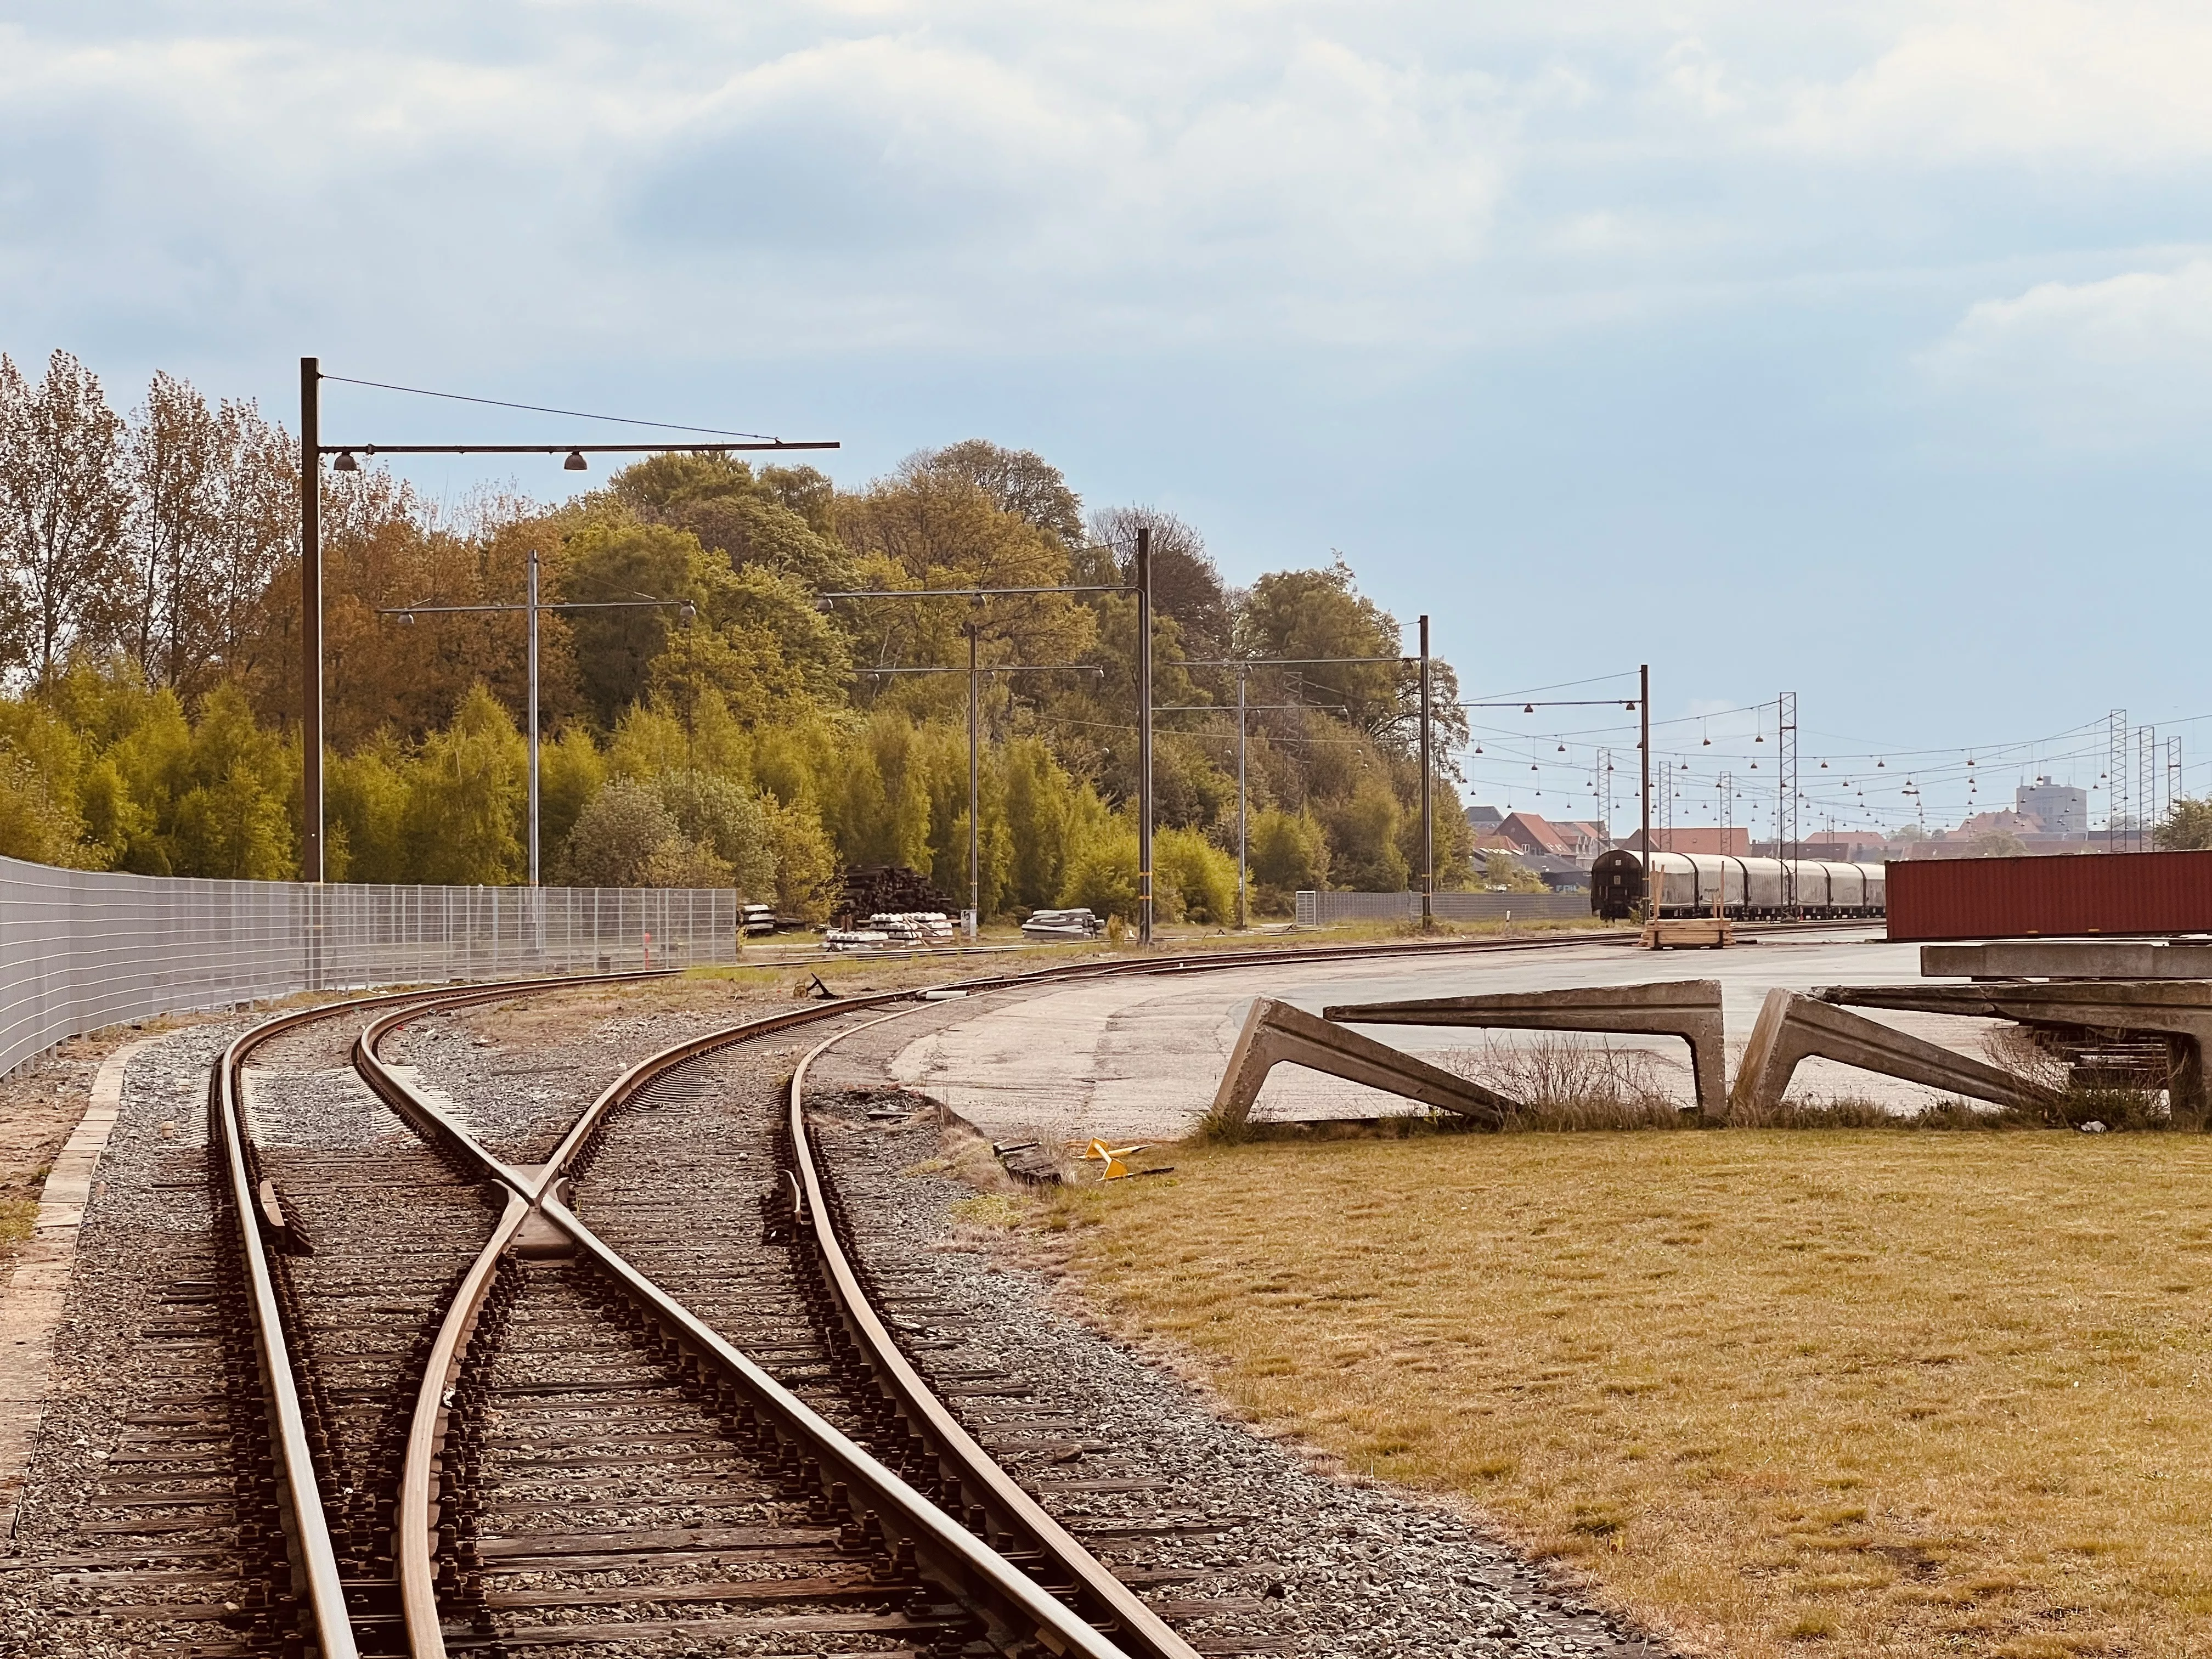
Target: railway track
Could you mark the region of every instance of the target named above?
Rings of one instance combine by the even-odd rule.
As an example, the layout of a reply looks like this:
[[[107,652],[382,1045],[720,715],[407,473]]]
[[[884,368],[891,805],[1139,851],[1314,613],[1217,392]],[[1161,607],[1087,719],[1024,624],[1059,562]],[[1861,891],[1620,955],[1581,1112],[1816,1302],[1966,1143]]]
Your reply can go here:
[[[108,1480],[139,1482],[141,1505],[74,1563],[92,1587],[131,1588],[100,1607],[167,1652],[204,1656],[678,1651],[702,1632],[793,1650],[1176,1656],[1267,1650],[1265,1639],[1181,1635],[1142,1593],[1176,1577],[1123,1564],[1116,1578],[993,1455],[1061,1442],[1020,1379],[923,1374],[914,1335],[842,1237],[842,1202],[801,1109],[807,1061],[912,993],[817,1002],[697,1036],[635,1064],[565,1122],[558,1108],[479,1123],[380,1055],[385,1039],[423,1016],[578,985],[569,979],[376,997],[284,1015],[238,1036],[210,1068],[205,1237],[164,1268],[181,1367]],[[1097,975],[1197,972],[1434,950],[1529,951],[1590,942],[1566,939],[1238,952],[1061,966],[958,982],[970,993]],[[326,1073],[364,1018],[344,1058],[412,1134],[348,1107],[295,1110],[278,1079],[248,1084],[249,1060]],[[1202,1631],[1218,1607],[1202,1600],[1174,1606],[1172,1625]],[[823,1040],[780,1082],[798,1030]]]

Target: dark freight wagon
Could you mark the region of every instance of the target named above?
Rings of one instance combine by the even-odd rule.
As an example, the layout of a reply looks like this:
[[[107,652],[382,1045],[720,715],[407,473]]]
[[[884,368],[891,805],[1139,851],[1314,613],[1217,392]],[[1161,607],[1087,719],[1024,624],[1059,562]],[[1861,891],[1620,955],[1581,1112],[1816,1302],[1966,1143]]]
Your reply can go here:
[[[2179,852],[1921,860],[1890,864],[1889,939],[1901,940],[2212,933],[2212,852]]]
[[[1879,917],[1885,912],[1885,866],[1814,860],[1784,860],[1753,857],[1662,853],[1653,854],[1653,874],[1659,885],[1659,914],[1665,916],[1711,916],[1718,904],[1721,915],[1735,919],[1804,915],[1835,918]],[[1601,918],[1623,921],[1635,913],[1645,893],[1644,855],[1630,850],[1613,850],[1597,856],[1591,870],[1592,911]]]

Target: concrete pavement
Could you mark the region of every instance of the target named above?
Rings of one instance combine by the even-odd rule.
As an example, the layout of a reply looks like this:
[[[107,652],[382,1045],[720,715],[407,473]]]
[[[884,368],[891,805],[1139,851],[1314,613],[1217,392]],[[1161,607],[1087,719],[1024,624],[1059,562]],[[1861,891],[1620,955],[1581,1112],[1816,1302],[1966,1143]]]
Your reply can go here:
[[[1919,946],[1832,937],[1707,951],[1648,952],[1602,945],[1273,965],[1176,976],[1105,979],[1060,988],[952,1021],[905,1047],[891,1064],[895,1078],[934,1095],[994,1139],[1175,1138],[1188,1132],[1211,1101],[1252,999],[1273,995],[1314,1013],[1330,1004],[1704,977],[1721,981],[1733,1062],[1770,988],[1806,990],[1822,984],[1919,982]],[[1287,1066],[1277,1068],[1255,1106],[1255,1118],[1367,1117],[1413,1109],[1411,1103],[1364,1086]],[[1790,1093],[1794,1100],[1850,1095],[1908,1109],[1934,1097],[1931,1091],[1817,1060],[1804,1064]],[[1369,1034],[1439,1065],[1457,1053],[1528,1044],[1535,1035],[1395,1026],[1370,1028]],[[1881,1014],[1898,1028],[1976,1055],[1992,1021],[1915,1014]],[[1613,1037],[1609,1046],[1648,1052],[1655,1074],[1686,1105],[1692,1098],[1687,1055],[1679,1040]]]

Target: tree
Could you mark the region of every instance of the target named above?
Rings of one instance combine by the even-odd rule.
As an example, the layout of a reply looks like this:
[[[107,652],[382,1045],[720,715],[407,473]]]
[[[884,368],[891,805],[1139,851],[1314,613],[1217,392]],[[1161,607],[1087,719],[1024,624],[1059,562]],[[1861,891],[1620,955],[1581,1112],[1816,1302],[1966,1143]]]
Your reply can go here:
[[[733,885],[749,896],[764,896],[774,890],[776,859],[764,811],[755,794],[726,779],[708,773],[689,769],[667,773],[658,780],[659,796],[685,843],[707,848],[721,865],[720,879],[694,882],[653,881],[653,885]]]
[[[1180,623],[1191,656],[1206,660],[1230,655],[1233,620],[1228,592],[1198,531],[1176,515],[1145,504],[1103,509],[1091,517],[1091,537],[1096,544],[1111,549],[1123,580],[1133,581],[1138,532],[1149,529],[1152,586],[1156,609]]]
[[[1401,690],[1409,674],[1395,661],[1401,648],[1397,623],[1382,608],[1357,592],[1352,572],[1340,556],[1328,569],[1269,572],[1256,580],[1238,611],[1240,654],[1265,659],[1317,660],[1331,664],[1276,672],[1294,677],[1293,686],[1304,693],[1297,700],[1344,708],[1344,718],[1358,729],[1377,736],[1395,727],[1402,717]],[[1394,660],[1370,664],[1346,663],[1337,659],[1376,657]]]
[[[1071,547],[1082,542],[1084,529],[1081,500],[1067,485],[1063,473],[1032,451],[1011,449],[981,439],[970,439],[940,449],[919,451],[902,465],[901,473],[908,477],[951,480],[979,490],[999,511],[1018,517]]]
[[[210,568],[218,514],[216,496],[225,458],[216,418],[195,389],[161,373],[155,374],[126,449],[133,497],[129,538],[133,580],[119,641],[149,685],[177,684],[174,666],[191,606],[185,590]]]
[[[2201,850],[2212,848],[2212,800],[2184,797],[2175,799],[2169,815],[2154,828],[2154,844],[2160,850]]]
[[[1194,830],[1172,829],[1161,831],[1155,837],[1154,862],[1164,917],[1214,926],[1227,926],[1235,921],[1236,869],[1234,860]]]
[[[675,820],[650,785],[619,777],[609,782],[582,811],[567,839],[563,857],[563,880],[574,885],[602,887],[643,886],[648,866],[663,843],[679,837]]]
[[[1121,817],[1102,817],[1085,823],[1070,854],[1060,904],[1070,908],[1086,908],[1100,917],[1133,921],[1137,916],[1138,897],[1137,836],[1133,825]]]
[[[470,688],[447,730],[431,734],[409,771],[404,835],[414,880],[444,884],[514,884],[526,873],[526,854],[520,830],[526,804],[526,747],[507,711],[480,682]]]
[[[51,785],[33,763],[21,755],[0,749],[0,856],[52,866],[66,866],[73,863],[82,827],[70,806],[56,799]]]
[[[413,880],[405,836],[409,798],[409,760],[388,731],[350,756],[331,755],[325,763],[326,878],[331,881],[398,884]]]
[[[175,874],[251,880],[285,879],[296,875],[297,866],[289,810],[298,775],[296,759],[276,735],[257,725],[250,705],[239,688],[222,684],[203,699],[179,770],[168,838],[170,866]]]
[[[52,678],[64,652],[82,629],[96,636],[115,626],[129,586],[122,553],[130,495],[123,459],[124,426],[106,402],[98,380],[73,356],[57,349],[35,391],[6,356],[0,354],[0,556],[15,596],[12,617],[20,633],[27,630],[30,660],[41,683]]]
[[[1255,908],[1266,915],[1287,914],[1297,890],[1318,890],[1326,885],[1328,874],[1328,848],[1323,828],[1310,811],[1291,812],[1270,807],[1252,816],[1247,839],[1249,872],[1253,884]]]
[[[1320,815],[1328,830],[1332,849],[1332,871],[1337,884],[1352,890],[1397,892],[1406,890],[1410,868],[1398,844],[1398,830],[1403,808],[1388,782],[1370,775],[1361,781],[1349,796],[1321,804]]]
[[[836,873],[836,849],[823,827],[819,811],[805,797],[787,805],[771,794],[763,794],[761,804],[775,860],[776,874],[775,908],[778,915],[817,922],[829,915],[830,889]]]
[[[698,577],[702,551],[694,535],[663,526],[592,524],[574,532],[563,550],[558,596],[567,602],[604,603],[648,598],[697,603],[703,596]],[[592,610],[574,613],[571,623],[579,683],[586,702],[605,728],[644,695],[654,661],[666,647],[678,616],[672,607]]]

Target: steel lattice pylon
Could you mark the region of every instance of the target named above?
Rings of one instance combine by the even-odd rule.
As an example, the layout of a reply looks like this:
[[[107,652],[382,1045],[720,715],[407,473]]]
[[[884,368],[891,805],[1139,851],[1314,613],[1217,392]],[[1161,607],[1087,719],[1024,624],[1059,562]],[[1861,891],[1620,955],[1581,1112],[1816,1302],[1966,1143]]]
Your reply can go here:
[[[2107,797],[2107,851],[2115,852],[2125,850],[2124,821],[2128,816],[2130,771],[2127,716],[2124,709],[2115,709],[2108,714],[2108,757],[2106,780]]]
[[[1784,690],[1778,696],[1777,763],[1778,766],[1777,858],[1785,863],[1784,908],[1794,910],[1798,902],[1798,862],[1801,852],[1798,820],[1797,693]]]
[[[2182,796],[2183,754],[2181,738],[2179,735],[2167,738],[2162,781],[2164,810],[2161,814],[2161,822],[2171,817],[2177,802]]]

